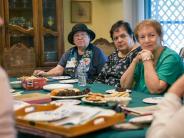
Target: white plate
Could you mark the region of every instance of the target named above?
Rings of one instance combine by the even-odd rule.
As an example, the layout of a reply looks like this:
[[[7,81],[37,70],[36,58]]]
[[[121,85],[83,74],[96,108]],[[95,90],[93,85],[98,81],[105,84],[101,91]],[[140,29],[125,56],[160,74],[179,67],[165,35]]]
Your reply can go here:
[[[58,106],[63,105],[76,105],[81,103],[81,101],[79,100],[74,100],[70,99],[72,100],[68,99],[64,99],[66,100],[56,100],[49,103],[54,104]]]
[[[22,82],[20,81],[13,81],[11,82],[10,83],[11,87],[14,88],[22,88]]]
[[[114,89],[111,89],[109,90],[104,91],[109,94],[111,94],[115,92],[119,92]]]
[[[65,84],[68,83],[70,84],[71,83],[77,83],[78,81],[78,79],[70,79],[68,80],[62,80],[58,82]]]
[[[145,116],[135,117],[129,120],[129,122],[134,123],[148,123],[152,122],[153,118],[153,115],[149,115]]]
[[[48,77],[54,80],[61,80],[70,79],[72,77],[68,76],[56,76],[52,77]]]
[[[51,98],[62,99],[79,99],[86,96],[87,94],[83,95],[79,95],[75,96],[52,96],[51,94]]]
[[[151,98],[147,98],[143,99],[143,102],[153,104],[157,104],[161,102],[163,98],[164,97],[149,97]]]
[[[32,121],[52,121],[61,119],[68,116],[69,114],[70,116],[70,112],[71,111],[67,110],[62,109],[64,110],[56,110],[58,109],[50,111],[46,111],[36,112],[30,113],[24,116],[24,119]]]
[[[52,84],[44,85],[43,88],[45,90],[49,90],[50,91],[55,89],[66,88],[73,88],[73,85],[71,84],[62,84],[56,83],[58,84]]]
[[[109,94],[110,94],[114,93],[119,92],[114,89],[111,89],[109,90],[104,91]],[[131,91],[132,90],[126,89],[126,92],[130,93]]]
[[[15,89],[10,89],[11,94],[12,93],[15,92]]]
[[[113,116],[116,112],[114,110],[108,109],[102,109],[102,111],[98,113],[97,117],[98,116]]]
[[[81,100],[84,102],[92,104],[106,104],[107,102],[105,100],[101,101],[91,101],[86,99],[86,97],[83,97]]]
[[[18,92],[14,92],[13,91],[12,96],[18,96],[22,95],[23,91],[19,91]]]

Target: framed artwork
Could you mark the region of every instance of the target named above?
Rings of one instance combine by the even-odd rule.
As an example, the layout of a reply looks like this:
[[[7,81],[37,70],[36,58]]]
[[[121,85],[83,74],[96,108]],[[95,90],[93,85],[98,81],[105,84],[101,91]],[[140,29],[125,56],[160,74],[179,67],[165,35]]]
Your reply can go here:
[[[74,23],[90,23],[91,21],[91,1],[74,1],[72,0],[71,3],[71,22]]]

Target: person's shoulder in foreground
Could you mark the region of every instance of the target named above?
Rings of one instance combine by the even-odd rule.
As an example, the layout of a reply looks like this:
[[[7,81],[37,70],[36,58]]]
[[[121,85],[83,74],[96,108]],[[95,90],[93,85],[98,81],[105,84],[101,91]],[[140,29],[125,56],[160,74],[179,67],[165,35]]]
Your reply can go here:
[[[184,82],[184,74],[182,77],[175,82],[165,95],[161,103],[158,105],[160,110],[156,112],[155,112],[153,121],[150,128],[148,130],[147,134],[147,138],[182,138],[184,137],[184,133],[183,129],[184,125],[184,107],[181,100],[184,94],[184,88],[183,90]]]
[[[8,78],[4,70],[0,67],[0,89],[1,87],[0,96],[1,94],[0,99],[0,138],[15,138],[16,136],[16,134],[14,126],[13,108],[13,100],[12,96],[10,92],[10,87],[8,82]]]

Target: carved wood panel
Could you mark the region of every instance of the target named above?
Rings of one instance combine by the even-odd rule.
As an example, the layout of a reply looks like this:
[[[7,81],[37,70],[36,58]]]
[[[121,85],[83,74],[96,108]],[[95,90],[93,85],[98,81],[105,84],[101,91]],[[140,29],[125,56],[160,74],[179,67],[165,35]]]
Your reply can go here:
[[[13,45],[10,49],[6,48],[3,53],[3,64],[6,71],[13,75],[15,73],[17,74],[24,74],[24,71],[26,75],[27,73],[26,74],[27,71],[25,70],[30,70],[35,68],[36,64],[35,59],[35,53],[33,48],[29,48],[23,44],[21,43],[20,43]],[[14,73],[11,73],[13,71]]]

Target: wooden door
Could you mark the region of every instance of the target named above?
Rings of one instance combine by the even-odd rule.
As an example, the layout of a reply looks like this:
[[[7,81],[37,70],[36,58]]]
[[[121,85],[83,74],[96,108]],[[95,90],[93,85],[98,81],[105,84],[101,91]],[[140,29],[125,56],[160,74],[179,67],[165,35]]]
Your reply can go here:
[[[63,19],[62,4],[62,0],[42,0],[44,1],[39,1],[39,17],[41,17],[38,22],[39,22],[40,34],[40,42],[41,48],[40,46],[38,50],[39,52],[39,58],[37,59],[39,66],[55,66],[60,58],[62,53],[64,52],[63,37]]]

